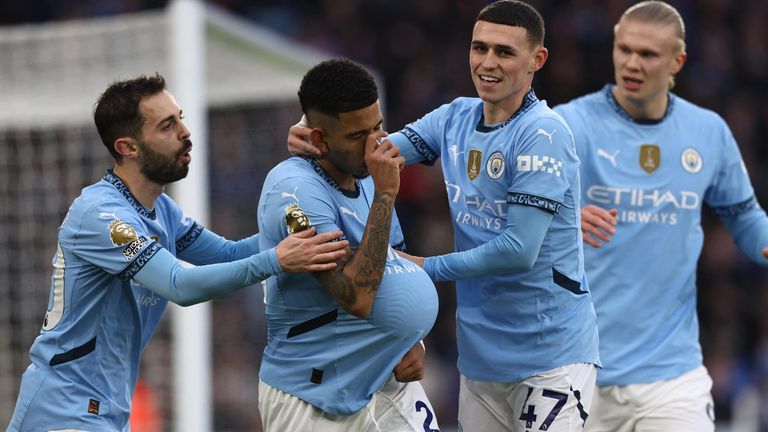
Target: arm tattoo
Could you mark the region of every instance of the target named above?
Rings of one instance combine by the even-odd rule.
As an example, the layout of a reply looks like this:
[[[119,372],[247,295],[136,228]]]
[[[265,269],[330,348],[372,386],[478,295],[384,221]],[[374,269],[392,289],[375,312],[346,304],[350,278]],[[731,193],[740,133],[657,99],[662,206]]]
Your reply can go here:
[[[372,202],[365,229],[360,245],[350,260],[344,267],[340,266],[332,275],[329,288],[330,292],[343,308],[347,308],[354,305],[361,294],[374,298],[380,284],[385,266],[389,242],[394,200],[394,196],[387,193],[380,193],[376,192]]]

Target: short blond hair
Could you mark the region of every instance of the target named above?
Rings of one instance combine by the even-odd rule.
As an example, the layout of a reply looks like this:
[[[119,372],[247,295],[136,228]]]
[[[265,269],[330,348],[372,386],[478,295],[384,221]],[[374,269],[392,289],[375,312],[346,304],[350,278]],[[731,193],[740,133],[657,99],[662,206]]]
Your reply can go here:
[[[618,29],[619,24],[623,20],[668,26],[673,28],[678,44],[678,52],[684,52],[686,47],[685,40],[685,24],[679,12],[672,6],[664,1],[652,0],[637,3],[626,10],[622,15],[619,21],[614,28],[614,34]],[[671,89],[675,86],[674,76],[670,76],[669,88]]]

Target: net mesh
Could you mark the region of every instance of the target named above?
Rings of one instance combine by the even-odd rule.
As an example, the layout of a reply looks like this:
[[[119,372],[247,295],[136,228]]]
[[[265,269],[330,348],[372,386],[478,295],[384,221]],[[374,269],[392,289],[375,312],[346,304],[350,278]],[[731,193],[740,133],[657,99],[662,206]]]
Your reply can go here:
[[[163,9],[136,14],[29,26],[0,27],[0,93],[4,94],[0,109],[0,424],[8,424],[14,407],[22,373],[29,363],[28,349],[40,330],[47,306],[56,232],[70,204],[84,186],[97,182],[112,162],[92,123],[91,110],[98,96],[111,81],[159,71],[169,79],[168,14]],[[209,5],[206,14],[206,98],[209,104],[210,228],[233,240],[257,232],[256,207],[262,181],[271,166],[285,157],[285,133],[300,115],[295,95],[302,74],[321,57],[229,16]],[[216,430],[261,430],[255,408],[258,366],[265,338],[260,287],[254,287],[213,303],[214,424]],[[134,403],[133,430],[152,431],[173,430],[171,411],[173,405],[170,313],[166,313],[142,359],[140,382]]]

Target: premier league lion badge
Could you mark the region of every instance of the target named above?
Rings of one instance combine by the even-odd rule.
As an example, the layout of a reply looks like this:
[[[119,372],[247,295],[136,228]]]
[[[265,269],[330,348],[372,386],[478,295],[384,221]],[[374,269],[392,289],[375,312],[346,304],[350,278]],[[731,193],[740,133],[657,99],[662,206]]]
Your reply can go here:
[[[311,222],[309,218],[299,206],[296,202],[285,208],[285,218],[287,229],[289,234],[300,232],[311,227]]]

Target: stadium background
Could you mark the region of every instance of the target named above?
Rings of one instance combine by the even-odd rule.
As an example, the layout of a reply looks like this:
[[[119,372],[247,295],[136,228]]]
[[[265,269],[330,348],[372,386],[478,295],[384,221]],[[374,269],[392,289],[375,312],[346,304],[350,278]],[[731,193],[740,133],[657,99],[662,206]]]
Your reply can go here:
[[[392,131],[456,96],[475,95],[467,67],[467,48],[475,15],[489,1],[467,0],[363,0],[281,1],[219,0],[211,2],[293,39],[335,55],[346,56],[378,69],[386,85],[386,128]],[[705,208],[707,237],[699,269],[699,311],[706,365],[713,377],[719,429],[737,431],[768,430],[768,277],[768,273],[748,262],[733,245],[726,231]],[[681,11],[687,26],[688,62],[678,79],[677,94],[722,114],[734,132],[760,201],[766,205],[768,149],[764,144],[768,129],[768,4],[762,0],[683,0],[670,2]],[[211,229],[230,238],[242,237],[256,231],[256,205],[264,173],[284,155],[285,132],[300,114],[295,103],[276,108],[240,107],[235,111],[211,112],[209,129],[212,145],[210,151],[211,187]],[[539,97],[554,105],[597,89],[612,79],[611,50],[612,25],[626,7],[635,2],[586,0],[556,1],[532,1],[545,18],[550,58],[533,83]],[[213,302],[214,418],[216,431],[260,430],[255,406],[258,364],[266,333],[259,288],[252,288]],[[423,256],[450,251],[450,225],[439,169],[412,167],[405,170],[397,205],[410,251]],[[448,430],[455,424],[457,384],[453,322],[454,297],[450,283],[440,286],[441,312],[428,340],[428,378],[424,381],[442,424]],[[0,1],[0,26],[117,14],[165,7],[163,0],[22,0]],[[160,344],[151,344],[145,363],[143,389],[158,398],[148,406],[161,412],[169,410],[163,396],[164,370],[151,367],[155,359],[169,356]],[[90,182],[97,180],[106,164],[100,145],[94,148]],[[42,315],[45,298],[38,294],[21,313]],[[78,189],[61,187],[60,206],[72,201]],[[2,242],[2,253],[9,254],[24,246]],[[35,334],[25,334],[16,341],[26,350]],[[35,153],[47,153],[44,140],[33,139]],[[59,220],[39,236],[52,239]],[[267,151],[252,151],[253,142],[268,143]],[[167,424],[161,423],[157,430],[168,430]]]

